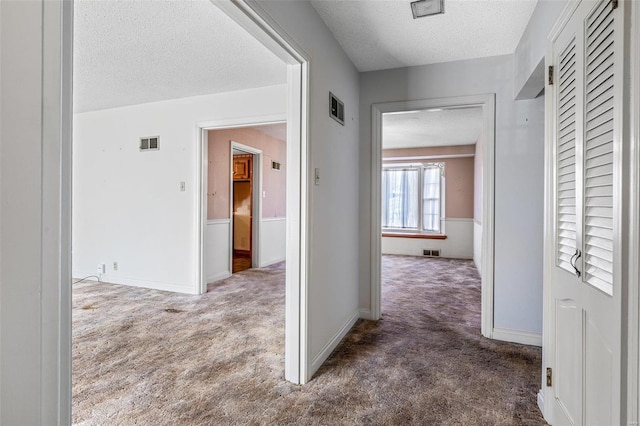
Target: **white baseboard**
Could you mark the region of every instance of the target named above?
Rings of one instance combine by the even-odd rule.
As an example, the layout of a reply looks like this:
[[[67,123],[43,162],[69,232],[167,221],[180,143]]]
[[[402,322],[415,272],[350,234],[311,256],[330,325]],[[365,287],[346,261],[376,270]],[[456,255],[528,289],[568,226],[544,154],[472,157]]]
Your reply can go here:
[[[537,395],[537,404],[540,410],[544,417],[544,396],[543,391],[544,390],[540,389]]]
[[[493,339],[502,341],[542,347],[542,333],[535,333],[513,330],[506,329],[494,328],[492,334]]]
[[[370,309],[361,309],[363,308],[359,309],[359,315],[360,319],[369,320],[373,320]]]
[[[265,267],[282,262],[286,260],[285,256],[281,258],[273,259],[267,261],[261,262],[260,267]]]
[[[193,283],[172,283],[143,280],[111,274],[101,274],[101,281],[113,284],[124,285],[135,287],[164,291],[179,293],[196,295],[199,294]],[[72,275],[81,278],[90,275],[96,275],[94,271],[94,274],[77,272]]]
[[[340,342],[353,326],[360,316],[360,310],[356,309],[350,316],[349,318],[333,337],[324,347],[319,354],[314,357],[311,364],[311,370],[309,373],[309,378],[313,376],[315,373],[331,354]]]
[[[227,271],[225,271],[220,273],[210,276],[207,277],[207,283],[211,283],[224,279],[231,277],[231,272]]]

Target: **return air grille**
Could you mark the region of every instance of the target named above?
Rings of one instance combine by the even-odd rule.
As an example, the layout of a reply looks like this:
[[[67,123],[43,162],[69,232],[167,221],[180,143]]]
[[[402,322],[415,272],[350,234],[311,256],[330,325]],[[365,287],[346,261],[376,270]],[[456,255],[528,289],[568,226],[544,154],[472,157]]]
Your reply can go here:
[[[140,140],[139,147],[140,151],[155,151],[159,150],[159,136],[152,136],[148,137],[141,137]]]

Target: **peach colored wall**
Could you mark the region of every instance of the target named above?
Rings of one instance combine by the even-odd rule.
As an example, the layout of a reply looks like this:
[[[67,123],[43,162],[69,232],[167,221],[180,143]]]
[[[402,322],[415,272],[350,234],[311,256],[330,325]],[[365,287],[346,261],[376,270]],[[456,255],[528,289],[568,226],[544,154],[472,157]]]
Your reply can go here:
[[[474,165],[474,173],[475,177],[474,182],[474,218],[478,223],[482,223],[482,208],[483,186],[483,155],[484,137],[482,134],[476,144],[476,151]]]
[[[262,199],[262,218],[268,218],[285,217],[286,175],[286,142],[272,137],[251,127],[246,128],[214,130],[208,131],[208,147],[209,161],[208,184],[208,220],[229,218],[230,164],[230,145],[232,141],[258,149],[263,152],[263,175],[262,190],[267,194]],[[271,160],[281,162],[281,171],[272,171]]]
[[[445,162],[445,218],[474,218],[474,157],[463,157],[461,158],[443,158],[431,160],[410,160],[394,161],[394,163],[429,162]],[[472,154],[476,151],[474,145],[468,145],[462,147],[471,147],[471,152],[465,152],[461,148],[459,152],[451,152],[450,148],[460,148],[458,147],[437,147],[406,149],[383,150],[383,158],[396,157],[448,155]],[[466,151],[470,148],[464,148]]]

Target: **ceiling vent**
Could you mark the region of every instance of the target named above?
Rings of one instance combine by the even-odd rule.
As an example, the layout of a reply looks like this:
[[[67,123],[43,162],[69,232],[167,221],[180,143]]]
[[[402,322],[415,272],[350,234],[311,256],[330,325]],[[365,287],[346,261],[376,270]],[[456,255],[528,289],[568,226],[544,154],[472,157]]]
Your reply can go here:
[[[444,13],[444,0],[419,0],[411,2],[411,7],[414,19],[422,17],[430,16]]]
[[[139,147],[140,151],[155,151],[159,150],[159,136],[153,136],[151,137],[141,137]]]
[[[344,103],[337,98],[334,94],[330,92],[330,116],[342,125],[344,125]]]

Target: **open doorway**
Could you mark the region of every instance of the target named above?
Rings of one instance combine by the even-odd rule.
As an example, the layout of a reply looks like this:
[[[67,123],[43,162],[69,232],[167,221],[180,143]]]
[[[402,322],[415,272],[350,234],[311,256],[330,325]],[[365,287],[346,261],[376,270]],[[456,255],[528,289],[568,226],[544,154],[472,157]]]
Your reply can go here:
[[[493,329],[493,179],[495,103],[494,94],[467,97],[375,104],[372,113],[373,128],[372,205],[372,244],[371,317],[378,320],[382,313],[382,256],[383,252],[434,257],[459,257],[473,259],[481,274],[481,327],[483,335],[490,337]],[[472,126],[456,126],[450,124],[430,135],[429,128],[421,125],[430,115],[435,118],[430,131],[446,122],[447,117],[477,123]],[[447,190],[454,186],[453,174],[460,181],[466,181],[467,191],[451,191],[447,204]],[[385,138],[390,142],[394,137],[405,144],[412,139],[413,146],[392,146],[387,145],[388,152],[383,151]],[[452,145],[451,136],[459,131],[459,127],[467,127],[471,132]],[[384,126],[385,120],[393,132],[394,124],[399,134],[385,134]],[[425,146],[425,140],[433,140],[432,146]],[[460,232],[460,238],[448,238]],[[451,169],[450,175],[447,179],[447,169]],[[410,191],[413,197],[406,196]]]
[[[255,188],[255,173],[253,169],[254,164],[259,164],[254,158],[254,154],[232,147],[232,175],[231,198],[232,239],[231,243],[232,255],[232,273],[242,272],[253,267],[253,253],[254,239],[252,234],[254,229],[253,218],[257,217],[256,210],[256,203],[253,199],[255,193],[259,193]]]
[[[482,149],[483,137],[482,107],[473,105],[386,113],[382,117],[381,220],[382,232],[381,258],[382,270],[382,307],[384,312],[391,312],[399,307],[393,301],[418,288],[426,295],[425,309],[433,309],[428,315],[436,315],[443,310],[435,306],[447,300],[448,319],[480,328],[480,284],[479,275],[474,265],[478,263],[480,253],[474,253],[474,223],[482,223],[480,193],[476,199],[475,188],[481,184],[483,166],[475,160],[477,150]]]
[[[76,114],[73,118],[74,136],[73,274],[77,279],[91,275],[137,294],[147,294],[133,287],[176,293],[199,294],[206,279],[202,271],[202,208],[201,189],[207,186],[202,181],[202,147],[198,124],[218,117],[243,116],[248,109],[262,119],[275,116],[292,124],[285,129],[290,144],[281,155],[294,160],[288,162],[292,176],[300,176],[306,158],[305,105],[300,100],[306,90],[306,62],[280,37],[276,55],[238,25],[254,26],[252,33],[260,32],[259,37],[270,39],[276,35],[268,26],[256,27],[256,19],[249,19],[247,15],[256,13],[242,5],[227,5],[234,10],[223,11],[206,1],[193,2],[166,2],[162,4],[120,2],[108,5],[78,1],[76,20],[77,37],[90,36],[90,43],[78,43],[76,80],[85,90],[77,90]],[[155,75],[139,52],[125,52],[108,44],[126,39],[120,36],[140,31],[149,39],[143,50],[172,53],[183,50],[175,27],[158,25],[162,18],[167,22],[189,22],[188,39],[202,42],[203,38],[193,36],[193,32],[211,33],[211,28],[218,28],[227,37],[253,40],[254,49],[265,51],[267,59],[278,62],[279,80],[244,86],[236,81],[236,74],[246,77],[246,73],[227,74],[227,81],[241,86],[196,87],[211,93],[191,93],[179,83],[199,81],[184,74],[189,70],[204,69],[205,75],[219,82],[211,66],[182,66],[189,61],[170,58],[171,63],[157,68],[159,75]],[[305,269],[300,260],[307,247],[299,243],[306,229],[299,228],[278,233],[293,246],[283,248],[282,255],[293,268],[283,279],[282,311],[279,324],[287,327],[276,334],[284,337],[277,352],[284,358],[285,378],[296,383],[307,381],[306,348],[301,349],[306,333],[303,299],[298,296],[304,289]],[[82,60],[82,54],[109,61],[109,67],[97,67],[109,72],[123,62],[121,56],[134,56],[142,69],[127,69],[128,73],[141,77],[128,80],[116,69],[114,79],[100,78],[105,84],[92,84],[91,60]],[[306,223],[305,195],[297,179],[284,189],[291,192],[290,204],[282,206],[281,215],[291,214],[297,224]],[[74,305],[88,317],[110,303]],[[270,75],[254,51],[251,60],[261,62],[260,71],[253,74],[259,79]],[[184,309],[158,305],[159,312],[170,314],[186,313]],[[231,48],[237,60],[237,49],[246,52],[239,41]],[[259,240],[253,242],[252,253],[259,257]],[[212,14],[226,25],[212,25]],[[90,329],[86,327],[85,342],[90,342]],[[107,89],[102,97],[91,90]],[[159,28],[164,38],[153,40]],[[121,23],[117,18],[124,15],[130,18]],[[99,25],[108,18],[112,20],[110,25]],[[180,46],[172,50],[174,37]],[[159,81],[158,87],[144,86]],[[74,353],[74,369],[79,366]],[[153,58],[161,63],[167,57]],[[101,49],[91,49],[96,42]],[[177,82],[168,77],[180,76]],[[255,198],[263,192],[253,191]],[[97,365],[89,360],[85,366]]]

